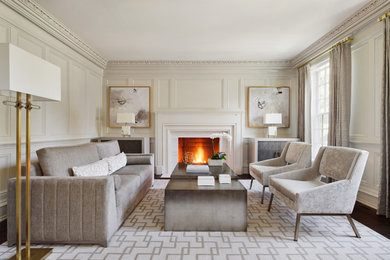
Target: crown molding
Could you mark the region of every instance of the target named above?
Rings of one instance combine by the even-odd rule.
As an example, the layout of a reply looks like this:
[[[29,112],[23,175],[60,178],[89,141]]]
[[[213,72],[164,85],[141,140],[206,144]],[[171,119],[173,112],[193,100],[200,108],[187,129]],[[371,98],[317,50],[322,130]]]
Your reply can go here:
[[[273,61],[262,61],[240,60],[111,60],[107,62],[107,67],[122,67],[145,66],[156,66],[154,67],[163,66],[171,67],[174,66],[221,66],[228,67],[232,66],[249,67],[262,67],[272,69],[292,69],[291,61],[287,60]]]
[[[370,22],[377,18],[379,12],[383,12],[383,9],[390,8],[390,2],[387,0],[372,0],[357,11],[332,30],[316,41],[296,56],[291,60],[291,64],[293,67],[297,67],[303,64],[311,58],[325,49],[349,35],[357,31],[365,26]]]
[[[62,23],[46,10],[33,1],[31,0],[1,0],[2,4],[3,3],[30,21],[37,25],[37,26],[56,38],[72,49],[80,54],[101,68],[105,68],[108,62],[91,47],[82,40],[74,33]]]

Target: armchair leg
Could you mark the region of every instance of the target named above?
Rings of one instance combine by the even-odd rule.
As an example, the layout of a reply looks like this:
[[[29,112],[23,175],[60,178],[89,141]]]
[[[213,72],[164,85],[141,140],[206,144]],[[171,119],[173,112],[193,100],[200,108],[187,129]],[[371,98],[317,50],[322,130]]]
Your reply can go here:
[[[357,238],[361,238],[361,237],[353,221],[353,220],[349,214],[348,213],[347,217],[354,232]]]
[[[265,190],[266,186],[264,184],[262,190],[261,204],[265,203],[264,202],[264,198]]]
[[[250,188],[248,189],[252,189],[253,182],[254,178],[252,177],[251,176]]]
[[[300,220],[301,214],[297,214],[296,221],[295,230],[294,237],[294,241],[298,241],[299,229],[300,224]]]
[[[270,211],[273,200],[274,195],[275,194],[271,193],[270,202],[269,201],[268,211]]]

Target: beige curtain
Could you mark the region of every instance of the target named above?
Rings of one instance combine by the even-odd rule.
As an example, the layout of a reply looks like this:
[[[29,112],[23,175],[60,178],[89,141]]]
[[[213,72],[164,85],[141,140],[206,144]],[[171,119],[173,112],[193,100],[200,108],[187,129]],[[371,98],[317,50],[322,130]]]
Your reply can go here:
[[[388,17],[382,22],[385,24],[384,35],[384,61],[382,81],[381,100],[381,145],[380,168],[380,173],[381,175],[379,189],[378,207],[377,214],[384,215],[388,218],[390,218],[390,81],[389,77],[390,71],[390,18]]]
[[[310,96],[310,84],[309,71],[309,67],[310,66],[306,65],[298,69],[298,137],[301,141],[310,142],[310,116],[311,118],[310,111],[310,107],[311,103]]]
[[[338,46],[330,52],[329,86],[329,122],[328,145],[333,146],[349,146],[349,130],[350,122],[351,100],[351,47],[350,42],[348,42]]]

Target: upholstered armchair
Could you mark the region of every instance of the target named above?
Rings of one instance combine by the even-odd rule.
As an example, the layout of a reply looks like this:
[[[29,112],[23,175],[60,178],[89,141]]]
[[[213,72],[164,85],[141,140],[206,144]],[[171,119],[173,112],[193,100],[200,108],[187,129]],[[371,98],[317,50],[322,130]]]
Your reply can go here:
[[[361,238],[350,215],[353,210],[361,180],[369,153],[367,151],[343,147],[321,147],[311,168],[302,169],[276,175],[270,177],[270,181],[269,188],[272,193],[268,209],[270,211],[274,195],[297,213],[294,241],[298,240],[300,217],[306,215],[339,215],[347,217],[355,233],[356,237]],[[325,183],[320,180],[322,176],[329,177],[336,181],[329,183]]]
[[[252,188],[253,180],[256,179],[263,187],[261,201],[262,205],[264,201],[265,188],[269,186],[269,176],[302,168],[309,167],[311,162],[311,145],[306,143],[298,142],[287,142],[282,152],[280,157],[272,159],[260,161],[260,162],[251,163],[249,167],[251,178],[250,190]]]

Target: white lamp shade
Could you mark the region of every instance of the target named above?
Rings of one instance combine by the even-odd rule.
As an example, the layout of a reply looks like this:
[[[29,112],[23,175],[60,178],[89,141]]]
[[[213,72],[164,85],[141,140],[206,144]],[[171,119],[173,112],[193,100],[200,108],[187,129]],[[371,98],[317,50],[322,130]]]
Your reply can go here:
[[[34,100],[45,101],[61,101],[61,72],[60,68],[12,44],[6,43],[4,44],[0,44],[0,95],[12,96],[14,91],[32,95]]]
[[[135,122],[135,115],[134,113],[130,113],[118,112],[117,115],[117,123],[130,123],[134,124]]]
[[[281,124],[282,122],[282,114],[280,113],[267,113],[265,116],[264,120],[264,124]]]

